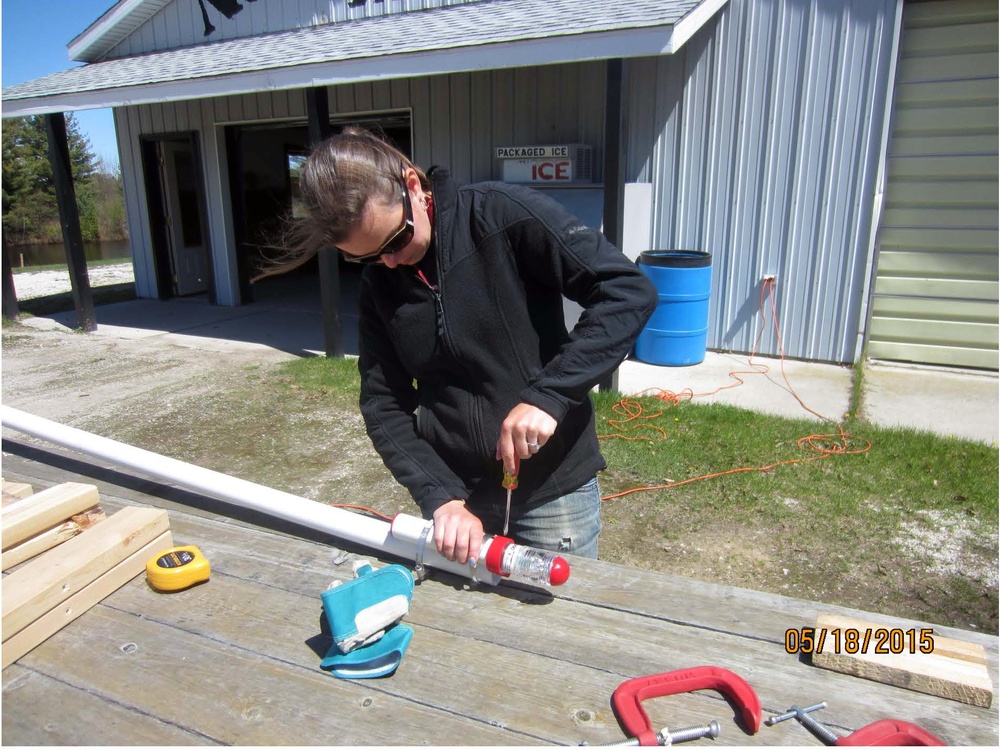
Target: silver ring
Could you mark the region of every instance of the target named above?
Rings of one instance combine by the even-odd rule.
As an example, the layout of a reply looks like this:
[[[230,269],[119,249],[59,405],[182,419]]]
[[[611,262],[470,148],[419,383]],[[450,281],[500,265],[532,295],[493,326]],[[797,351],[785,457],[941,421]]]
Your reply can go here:
[[[538,451],[541,447],[539,443],[535,442],[528,442],[527,445],[528,449],[532,451]]]

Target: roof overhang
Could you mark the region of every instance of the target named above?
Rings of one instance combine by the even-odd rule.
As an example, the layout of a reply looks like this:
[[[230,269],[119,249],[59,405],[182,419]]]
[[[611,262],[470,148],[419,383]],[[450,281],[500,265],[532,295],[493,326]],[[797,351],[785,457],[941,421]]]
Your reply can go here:
[[[67,48],[70,59],[83,62],[95,62],[116,44],[167,5],[172,0],[119,0],[117,3],[68,44]]]
[[[4,89],[3,117],[196,99],[257,92],[452,73],[625,57],[671,54],[680,49],[728,0],[653,1],[601,0],[601,19],[570,18],[550,0],[496,0],[327,25],[198,45],[89,64]],[[496,25],[498,9],[505,13],[507,22]],[[478,30],[483,24],[491,24],[488,36]],[[414,33],[414,21],[420,21],[419,33]],[[110,13],[132,1],[123,0]]]

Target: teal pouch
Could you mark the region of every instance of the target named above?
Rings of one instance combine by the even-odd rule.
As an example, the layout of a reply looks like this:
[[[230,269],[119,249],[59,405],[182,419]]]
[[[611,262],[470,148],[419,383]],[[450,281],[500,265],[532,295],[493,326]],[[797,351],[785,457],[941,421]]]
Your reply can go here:
[[[398,623],[387,631],[383,637],[373,643],[353,650],[346,654],[340,652],[334,645],[321,662],[322,668],[331,672],[334,676],[344,679],[362,679],[384,677],[392,674],[398,667],[413,635],[413,629],[406,624]]]
[[[407,614],[414,587],[414,580],[411,572],[401,565],[389,565],[376,570],[368,562],[360,561],[355,564],[356,579],[332,587],[321,595],[324,611],[336,646],[345,654],[377,640],[384,632]]]
[[[389,565],[377,570],[364,560],[355,563],[355,579],[344,583],[339,582],[321,595],[324,615],[333,639],[333,644],[321,662],[321,667],[329,670],[337,677],[353,679],[380,677],[392,674],[398,666],[413,635],[413,629],[399,622],[408,610],[414,587],[413,574],[402,565]]]

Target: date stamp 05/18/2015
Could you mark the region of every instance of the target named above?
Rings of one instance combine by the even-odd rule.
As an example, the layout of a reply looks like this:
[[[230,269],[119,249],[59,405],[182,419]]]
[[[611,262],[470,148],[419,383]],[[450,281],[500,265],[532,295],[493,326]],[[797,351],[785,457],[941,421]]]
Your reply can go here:
[[[809,654],[823,652],[837,654],[930,654],[934,652],[933,629],[870,628],[802,628],[785,630],[785,649],[787,653],[800,653]]]

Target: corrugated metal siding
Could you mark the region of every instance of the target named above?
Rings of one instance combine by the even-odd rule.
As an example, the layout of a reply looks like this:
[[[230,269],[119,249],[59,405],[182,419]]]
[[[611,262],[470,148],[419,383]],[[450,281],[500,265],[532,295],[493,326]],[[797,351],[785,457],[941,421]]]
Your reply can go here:
[[[783,350],[790,357],[833,362],[857,361],[870,261],[875,186],[897,21],[896,0],[733,0],[676,55],[631,62],[629,180],[654,184],[653,247],[700,249],[714,254],[708,348],[751,352],[761,324],[758,305],[763,274],[777,274],[776,300]],[[769,322],[757,353],[777,355],[781,347]]]
[[[998,176],[998,5],[991,0],[906,3],[889,160],[889,178],[879,240],[878,273],[874,288],[868,355],[877,358],[997,370],[998,366]]]
[[[370,1],[352,8],[346,0],[261,0],[243,3],[243,9],[230,20],[209,4],[205,5],[210,22],[215,30],[206,37],[202,12],[197,0],[174,0],[132,32],[108,52],[104,59],[109,59],[186,46],[205,42],[245,37],[329,23],[334,23],[390,14],[424,10],[432,8],[478,2],[483,0],[384,0],[380,2]]]
[[[602,179],[600,169],[603,158],[605,67],[603,61],[552,66],[510,69],[344,85],[329,88],[330,117],[343,118],[366,113],[410,111],[415,162],[424,166],[447,165],[457,180],[467,182],[501,178],[501,166],[493,156],[496,146],[547,143],[581,143],[593,145],[597,180]],[[234,257],[225,168],[217,162],[222,125],[280,120],[303,123],[306,116],[303,90],[265,92],[210,99],[119,108],[114,110],[136,271],[137,294],[144,297],[156,295],[151,244],[138,140],[139,136],[199,130],[205,149],[205,171],[208,181],[209,222],[217,271]],[[217,285],[219,304],[231,304],[228,291]]]

